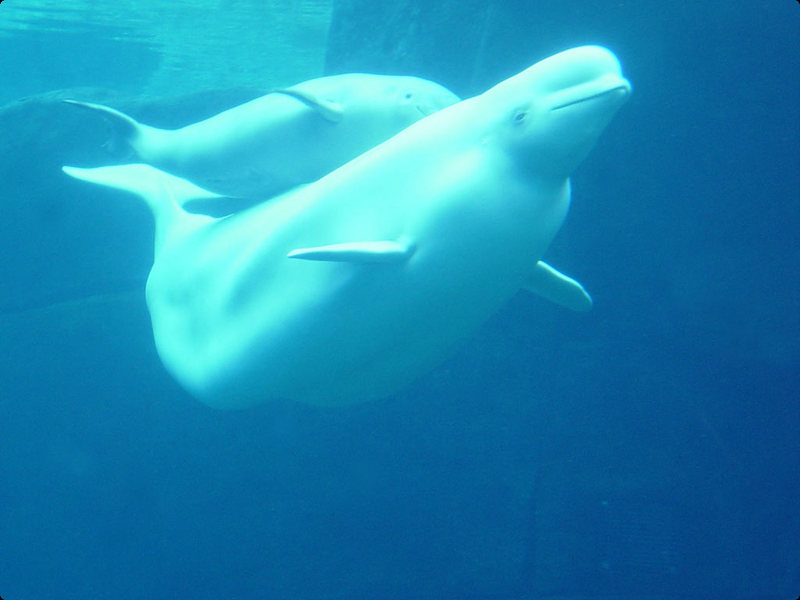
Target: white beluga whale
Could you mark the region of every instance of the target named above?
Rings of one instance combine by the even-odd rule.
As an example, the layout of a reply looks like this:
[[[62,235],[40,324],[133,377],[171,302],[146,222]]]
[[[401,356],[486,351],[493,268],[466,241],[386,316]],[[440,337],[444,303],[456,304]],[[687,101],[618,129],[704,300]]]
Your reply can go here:
[[[344,74],[309,80],[286,89],[278,90],[222,112],[205,120],[174,130],[164,130],[139,123],[131,117],[110,107],[72,100],[66,102],[97,112],[106,118],[115,134],[133,148],[135,161],[148,164],[191,181],[207,190],[228,196],[265,199],[299,185],[314,181],[427,115],[458,101],[457,96],[437,83],[416,77],[363,74]]]
[[[202,188],[143,164],[89,169],[63,167],[73,177],[137,193],[148,202],[156,218],[155,260],[145,289],[157,348],[166,367],[189,392],[211,406],[235,409],[283,397],[323,405],[355,403],[392,394],[440,362],[518,291],[526,288],[578,311],[591,307],[591,299],[579,284],[540,260],[566,216],[570,200],[569,174],[582,161],[631,90],[614,55],[598,46],[571,49],[544,60],[475,97],[434,113],[312,184],[221,219],[184,212],[181,202],[209,195]]]

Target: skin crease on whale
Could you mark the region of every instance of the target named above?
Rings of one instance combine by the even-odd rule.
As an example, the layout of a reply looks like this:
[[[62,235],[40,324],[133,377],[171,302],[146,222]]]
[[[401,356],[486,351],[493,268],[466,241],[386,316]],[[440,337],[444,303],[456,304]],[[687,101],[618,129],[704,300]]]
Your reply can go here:
[[[292,399],[319,405],[342,405],[389,396],[438,364],[522,288],[578,311],[589,309],[592,301],[580,285],[540,260],[567,215],[570,198],[569,175],[584,159],[631,90],[614,55],[603,47],[585,46],[562,52],[538,63],[481,94],[432,114],[314,183],[220,220],[183,211],[180,201],[209,195],[202,188],[143,164],[83,169],[63,167],[73,177],[135,193],[148,201],[156,220],[155,260],[145,289],[157,348],[166,369],[192,394],[214,408],[241,408],[277,399]]]
[[[458,101],[457,96],[437,83],[416,77],[363,74],[344,74],[309,80],[286,89],[276,91],[225,111],[212,117],[176,130],[163,130],[139,123],[127,115],[107,106],[70,100],[65,101],[102,115],[111,126],[113,132],[134,150],[134,159],[190,181],[205,189],[225,196],[264,199],[316,180],[422,118]]]

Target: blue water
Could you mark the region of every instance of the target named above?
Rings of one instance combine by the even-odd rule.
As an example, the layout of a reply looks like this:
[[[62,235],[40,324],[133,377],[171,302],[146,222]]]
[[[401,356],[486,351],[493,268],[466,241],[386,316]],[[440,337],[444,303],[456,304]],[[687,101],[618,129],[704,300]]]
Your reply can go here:
[[[426,75],[467,97],[556,51],[590,42],[606,45],[618,54],[635,91],[573,178],[573,209],[546,258],[582,281],[595,298],[595,309],[579,316],[522,293],[442,366],[393,398],[347,408],[322,409],[286,402],[235,413],[210,410],[188,396],[163,371],[153,346],[142,289],[152,255],[152,227],[146,210],[129,198],[66,181],[57,166],[102,157],[103,130],[70,129],[63,107],[38,95],[86,85],[174,125],[224,107],[241,89],[176,100],[182,94],[221,86],[269,89],[270,81],[202,72],[225,63],[198,59],[191,80],[198,88],[144,92],[167,50],[137,32],[142,20],[76,28],[63,14],[18,13],[30,27],[12,28],[3,22],[14,1],[0,4],[0,101],[0,204],[0,595],[6,600],[113,598],[346,599],[720,598],[793,600],[800,595],[800,238],[800,4],[789,0],[716,3],[598,1],[415,3],[405,12],[376,0],[371,29],[347,28],[348,10],[334,11],[333,25],[348,36],[331,37],[327,66]],[[274,16],[245,2],[253,14],[252,27],[268,28]],[[342,55],[376,39],[385,41],[379,53]],[[222,41],[252,37],[234,29],[219,42],[218,53],[234,52]],[[402,45],[416,36],[425,36],[425,46]],[[403,20],[407,30],[380,30]]]

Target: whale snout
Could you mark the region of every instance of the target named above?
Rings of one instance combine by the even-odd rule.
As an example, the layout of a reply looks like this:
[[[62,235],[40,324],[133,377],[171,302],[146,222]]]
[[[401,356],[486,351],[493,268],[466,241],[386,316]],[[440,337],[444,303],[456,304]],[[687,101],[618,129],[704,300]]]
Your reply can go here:
[[[543,108],[555,111],[578,105],[592,106],[598,109],[608,108],[613,110],[626,101],[631,92],[631,84],[623,77],[620,63],[612,52],[599,46],[584,46],[562,52],[540,62],[530,68],[533,84],[541,96]]]
[[[608,76],[616,76],[622,79],[622,70],[618,58],[609,50],[599,46],[583,46],[564,51],[539,62],[530,69],[540,81],[544,82],[545,87],[542,91],[553,92],[562,89],[575,87]]]
[[[631,93],[631,84],[624,78],[615,74],[606,74],[594,80],[560,90],[550,95],[550,110],[555,111],[586,102],[603,102],[615,105],[620,105],[626,101]]]
[[[620,62],[611,51],[599,46],[583,46],[565,51],[540,61],[519,74],[503,82],[486,92],[487,97],[511,99],[518,105],[523,98],[546,112],[561,110],[574,105],[583,104],[587,107],[592,106],[598,109],[619,107],[631,94],[631,85],[623,75]]]
[[[567,177],[587,155],[603,130],[631,94],[631,85],[623,75],[620,63],[612,52],[599,46],[585,46],[565,51],[538,62],[513,78],[496,86],[488,95],[498,99],[505,98],[507,106],[521,107],[505,113],[515,115],[509,128],[510,150],[527,169],[552,176]]]
[[[631,84],[623,77],[620,62],[611,51],[599,46],[584,46],[562,52],[535,65],[532,69],[540,68],[538,75],[544,93],[548,96],[546,104],[550,110],[558,110],[588,102],[593,104],[598,103],[620,106],[631,94]]]

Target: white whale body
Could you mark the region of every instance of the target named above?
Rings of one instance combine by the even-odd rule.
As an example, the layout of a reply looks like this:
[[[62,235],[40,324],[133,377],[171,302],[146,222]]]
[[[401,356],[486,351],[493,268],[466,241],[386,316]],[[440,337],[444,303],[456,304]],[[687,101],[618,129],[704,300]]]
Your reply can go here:
[[[570,199],[569,175],[584,158],[631,90],[615,57],[607,49],[590,46],[565,51],[540,62],[479,95],[434,113],[312,184],[223,219],[187,213],[180,206],[183,201],[208,195],[202,188],[143,164],[85,169],[63,167],[70,176],[136,193],[148,202],[156,217],[156,250],[146,292],[157,349],[167,369],[190,393],[211,406],[235,409],[283,397],[321,405],[347,404],[389,395],[436,365],[518,291],[527,288],[576,310],[586,310],[592,301],[580,285],[539,260],[564,221]]]
[[[136,160],[189,180],[205,189],[227,196],[264,199],[296,186],[314,181],[427,115],[458,101],[458,97],[439,84],[415,77],[362,74],[344,74],[310,80],[260,97],[201,121],[176,130],[164,130],[142,124],[122,112],[102,105],[72,100],[65,101],[101,114],[111,125],[114,132],[132,147]]]

